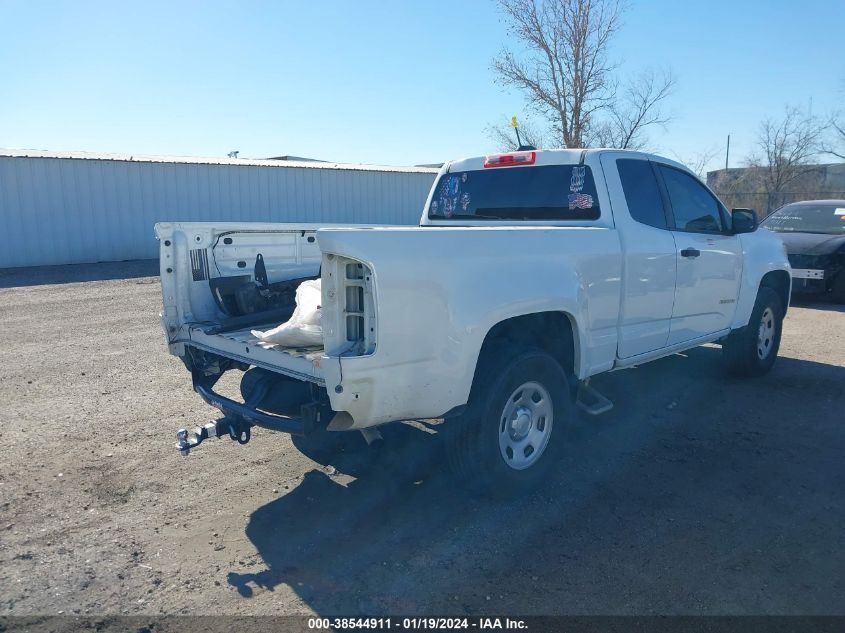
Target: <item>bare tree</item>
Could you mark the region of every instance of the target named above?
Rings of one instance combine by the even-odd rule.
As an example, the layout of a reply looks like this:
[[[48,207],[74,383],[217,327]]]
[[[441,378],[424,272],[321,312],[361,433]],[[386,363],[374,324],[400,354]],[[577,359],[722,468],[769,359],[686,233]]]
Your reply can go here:
[[[768,195],[771,208],[775,197],[790,185],[814,172],[816,167],[810,163],[821,151],[820,143],[826,127],[817,118],[795,107],[787,106],[783,118],[779,120],[767,119],[761,123],[758,135],[757,144],[762,154],[753,156],[748,159],[749,165],[760,168],[764,192]]]
[[[839,111],[830,115],[827,127],[827,136],[822,143],[821,152],[845,160],[845,112]],[[845,97],[845,77],[840,79],[840,86],[838,92]]]
[[[698,175],[702,180],[706,180],[706,171],[709,164],[721,153],[722,149],[716,146],[710,146],[704,150],[683,156],[683,157],[673,152],[674,159],[687,166],[692,171]]]
[[[596,141],[604,145],[630,148],[642,143],[644,127],[667,121],[658,107],[673,89],[674,78],[669,74],[646,73],[626,85],[620,94],[614,67],[608,59],[609,44],[619,28],[622,8],[619,0],[499,0],[499,5],[508,23],[509,32],[524,51],[520,55],[505,47],[493,61],[492,67],[501,85],[515,88],[524,94],[530,107],[547,121],[554,145],[575,148],[583,147]]]
[[[828,127],[830,134],[830,138],[825,140],[822,144],[821,149],[822,153],[831,155],[843,160],[845,160],[845,117],[835,115],[831,117]]]
[[[665,71],[659,75],[650,69],[626,84],[622,95],[607,107],[606,116],[588,131],[587,138],[590,144],[595,146],[637,150],[645,147],[649,143],[644,131],[650,126],[667,124],[669,117],[661,112],[660,105],[673,90],[676,80],[670,71]]]

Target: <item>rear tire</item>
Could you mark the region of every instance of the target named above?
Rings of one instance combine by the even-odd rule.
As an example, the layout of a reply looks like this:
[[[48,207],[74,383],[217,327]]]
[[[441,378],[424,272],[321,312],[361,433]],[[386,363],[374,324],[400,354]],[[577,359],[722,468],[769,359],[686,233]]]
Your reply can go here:
[[[467,407],[463,413],[447,422],[446,448],[450,467],[462,484],[467,485],[472,491],[495,497],[506,497],[534,489],[546,481],[551,469],[559,462],[567,427],[574,414],[567,375],[555,358],[543,351],[535,349],[516,349],[506,347],[482,356]]]
[[[731,333],[721,347],[726,368],[729,373],[742,376],[760,376],[769,372],[776,359],[780,344],[784,311],[780,297],[772,288],[760,287],[748,325]]]

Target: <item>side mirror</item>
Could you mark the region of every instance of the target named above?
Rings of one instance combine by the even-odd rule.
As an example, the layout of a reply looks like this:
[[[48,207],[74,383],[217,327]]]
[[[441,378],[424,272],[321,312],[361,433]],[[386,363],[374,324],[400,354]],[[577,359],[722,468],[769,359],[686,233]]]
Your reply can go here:
[[[735,234],[750,233],[755,231],[758,227],[758,223],[756,214],[752,209],[742,208],[734,208],[731,212],[733,232]]]

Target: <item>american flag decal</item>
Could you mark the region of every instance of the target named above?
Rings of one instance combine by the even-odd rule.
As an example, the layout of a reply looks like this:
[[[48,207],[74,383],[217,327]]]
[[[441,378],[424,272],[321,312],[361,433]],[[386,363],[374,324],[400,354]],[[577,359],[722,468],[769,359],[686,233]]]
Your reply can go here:
[[[593,200],[592,195],[580,193],[573,193],[568,196],[569,206],[569,210],[578,209],[588,209],[593,207]]]

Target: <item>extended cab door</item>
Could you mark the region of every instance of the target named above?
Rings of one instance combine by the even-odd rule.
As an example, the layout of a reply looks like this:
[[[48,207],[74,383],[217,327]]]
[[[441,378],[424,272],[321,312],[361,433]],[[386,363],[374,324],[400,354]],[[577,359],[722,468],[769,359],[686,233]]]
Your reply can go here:
[[[607,152],[600,155],[614,211],[614,220],[619,232],[623,256],[621,309],[619,319],[618,358],[627,358],[660,349],[667,345],[675,296],[676,260],[676,249],[670,226],[668,212],[653,165],[648,159],[618,152]]]
[[[674,227],[672,232],[677,250],[677,272],[675,296],[668,345],[684,342],[729,328],[735,312],[742,272],[742,251],[739,238],[731,234],[727,211],[714,195],[691,174],[666,164],[656,163],[671,211]]]

